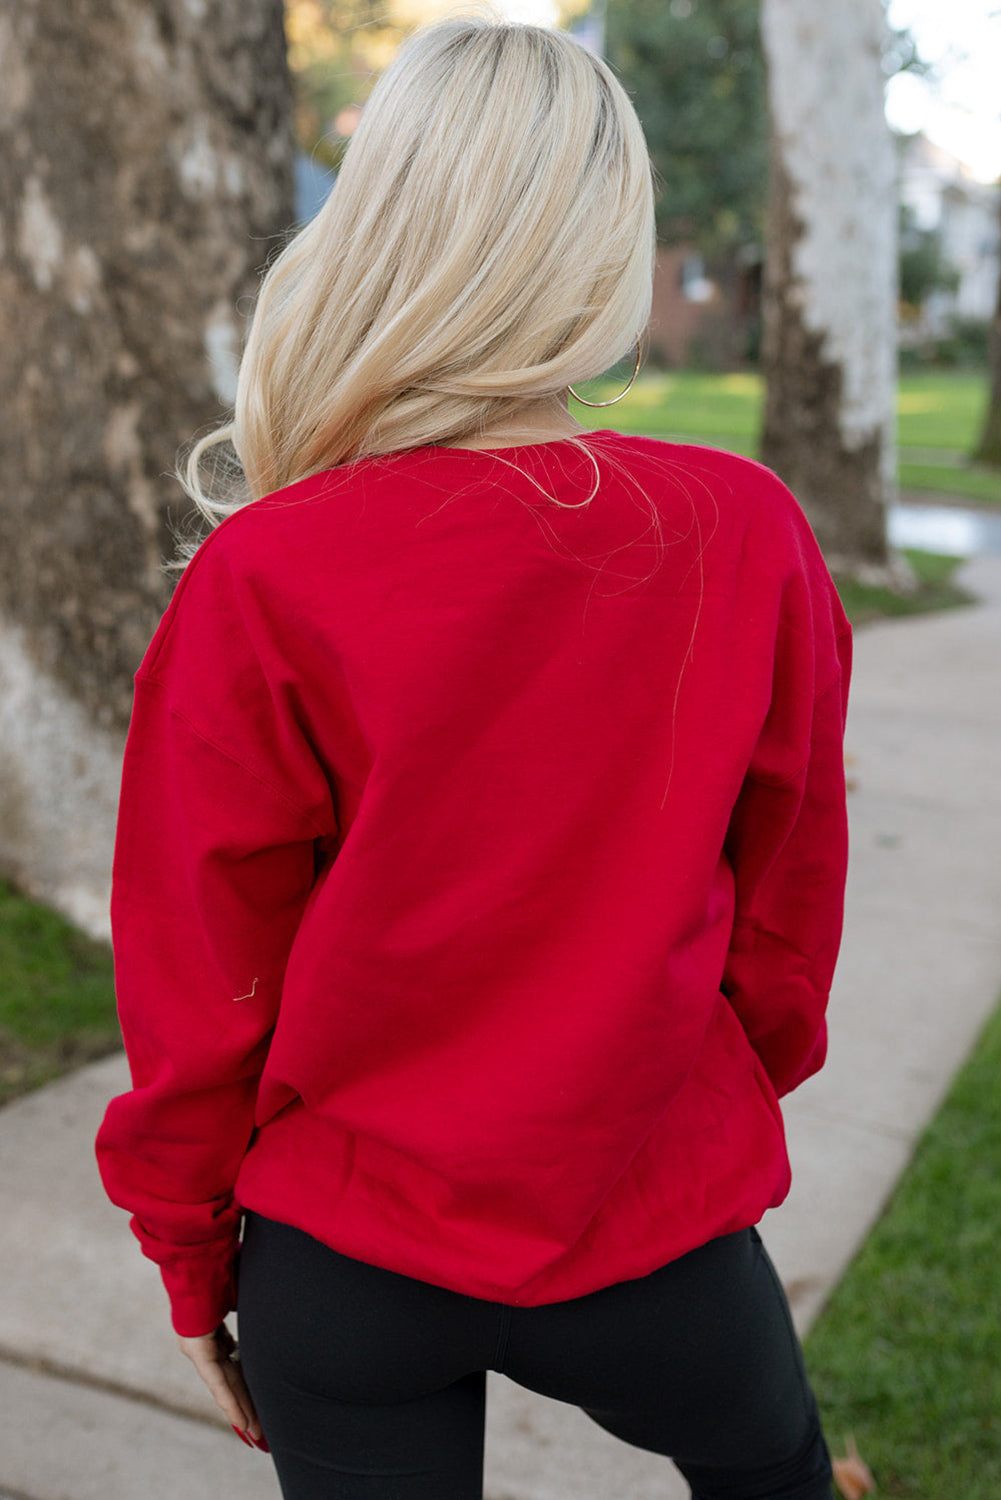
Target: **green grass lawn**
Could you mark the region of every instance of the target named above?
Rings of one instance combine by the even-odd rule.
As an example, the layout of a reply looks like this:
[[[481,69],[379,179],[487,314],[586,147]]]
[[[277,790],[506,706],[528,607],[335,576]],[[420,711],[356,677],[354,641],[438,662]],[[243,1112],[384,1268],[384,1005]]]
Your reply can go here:
[[[909,462],[906,457],[906,450],[902,450],[899,472],[900,486],[906,492],[927,492],[930,498],[938,495],[975,504],[1001,505],[1001,472],[979,465],[950,463],[936,464]]]
[[[1001,472],[970,463],[967,457],[976,442],[987,399],[987,377],[974,371],[908,373],[898,385],[898,439],[900,446],[900,481],[903,489],[945,495],[976,503],[1001,505]],[[591,428],[612,427],[623,431],[708,444],[757,457],[764,393],[762,378],[756,371],[725,374],[680,371],[642,375],[628,397],[612,408],[592,410],[573,403],[574,416]],[[622,387],[619,382],[604,380],[582,387],[582,394],[601,400]]]
[[[927,371],[901,376],[898,387],[898,439],[902,448],[923,448],[952,450],[965,455],[975,446],[986,406],[988,386],[987,373],[964,371]]]
[[[61,917],[15,892],[6,882],[0,881],[0,1105],[78,1065],[114,1050],[121,1045],[115,1010],[112,957],[108,945],[89,939]]]
[[[997,1500],[1001,1493],[1001,1140],[1001,1011],[999,1007],[916,1151],[889,1204],[830,1299],[806,1343],[807,1359],[832,1450],[842,1452],[846,1436],[852,1433],[877,1482],[879,1495],[899,1500]]]

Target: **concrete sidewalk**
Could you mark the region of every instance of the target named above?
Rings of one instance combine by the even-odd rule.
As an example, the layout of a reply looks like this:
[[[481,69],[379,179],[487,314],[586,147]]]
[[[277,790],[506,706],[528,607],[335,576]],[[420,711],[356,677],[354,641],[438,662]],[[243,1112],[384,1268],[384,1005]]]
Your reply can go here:
[[[795,1182],[788,1202],[767,1217],[763,1231],[789,1292],[800,1329],[808,1325],[866,1233],[997,998],[1001,973],[1001,557],[968,563],[960,579],[983,600],[974,608],[859,629],[848,736],[852,854],[844,941],[830,1013],[831,1049],[826,1069],[785,1103]],[[141,1257],[122,1214],[106,1203],[97,1177],[91,1144],[107,1099],[128,1086],[124,1060],[115,1056],[0,1111],[0,1170],[5,1208],[0,1226],[0,1491],[30,1500],[273,1500],[279,1493],[270,1465],[218,1424],[193,1372],[176,1350],[157,1274]],[[618,1443],[577,1412],[491,1375],[486,1492],[494,1500],[675,1500],[688,1492],[666,1461]]]

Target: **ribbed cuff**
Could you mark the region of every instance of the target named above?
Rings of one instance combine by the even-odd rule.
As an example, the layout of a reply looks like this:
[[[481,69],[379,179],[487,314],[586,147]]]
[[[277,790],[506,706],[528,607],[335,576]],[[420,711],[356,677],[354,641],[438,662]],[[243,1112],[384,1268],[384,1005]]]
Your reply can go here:
[[[236,1305],[236,1281],[235,1272],[237,1247],[235,1242],[221,1254],[217,1250],[211,1255],[186,1256],[160,1264],[161,1276],[170,1301],[172,1325],[176,1333],[184,1337],[197,1337],[213,1332]]]

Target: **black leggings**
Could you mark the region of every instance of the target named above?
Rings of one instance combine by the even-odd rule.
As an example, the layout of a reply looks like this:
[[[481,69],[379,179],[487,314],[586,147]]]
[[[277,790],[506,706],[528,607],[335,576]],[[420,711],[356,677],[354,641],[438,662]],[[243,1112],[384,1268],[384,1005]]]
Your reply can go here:
[[[239,1270],[239,1336],[244,1372],[273,1455],[285,1500],[482,1500],[486,1369],[498,1370],[525,1387],[582,1408],[596,1423],[631,1445],[673,1458],[699,1500],[832,1500],[829,1458],[783,1290],[755,1229],[721,1237],[650,1274],[571,1300],[525,1308],[470,1297],[343,1256],[297,1229],[248,1213]]]

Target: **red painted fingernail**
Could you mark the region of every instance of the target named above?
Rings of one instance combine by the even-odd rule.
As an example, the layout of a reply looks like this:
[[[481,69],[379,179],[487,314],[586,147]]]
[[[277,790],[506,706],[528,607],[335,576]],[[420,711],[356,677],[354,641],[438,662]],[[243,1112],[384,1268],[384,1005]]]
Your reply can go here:
[[[270,1454],[270,1449],[265,1438],[262,1435],[261,1439],[252,1439],[252,1441],[259,1450]]]
[[[253,1441],[240,1429],[235,1424],[231,1424],[233,1430],[247,1446],[254,1446]]]

